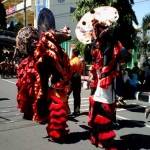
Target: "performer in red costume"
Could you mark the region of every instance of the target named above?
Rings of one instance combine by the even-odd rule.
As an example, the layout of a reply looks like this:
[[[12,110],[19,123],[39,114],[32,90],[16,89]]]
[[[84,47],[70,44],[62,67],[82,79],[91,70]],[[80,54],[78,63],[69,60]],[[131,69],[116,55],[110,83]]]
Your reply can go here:
[[[16,84],[17,86],[18,91],[17,96],[18,107],[23,114],[24,114],[23,118],[26,119],[32,120],[33,114],[33,106],[32,106],[36,98],[35,89],[37,87],[36,83],[39,79],[38,73],[37,72],[35,68],[34,50],[36,49],[36,44],[38,40],[38,31],[32,27],[25,27],[21,29],[20,30],[16,38],[16,46],[20,53],[22,53],[26,55],[26,56],[20,63],[17,69],[17,77],[18,79]]]
[[[65,26],[61,32],[57,31],[51,30],[42,34],[39,41],[38,31],[32,27],[23,27],[18,33],[16,40],[16,46],[18,50],[27,56],[22,60],[17,69],[17,75],[18,79],[16,84],[18,89],[17,97],[18,107],[23,114],[24,112],[24,118],[27,119],[34,120],[40,123],[48,123],[47,130],[48,136],[50,136],[51,140],[58,142],[64,140],[64,136],[68,133],[67,125],[66,123],[68,115],[69,108],[68,103],[69,81],[71,77],[70,70],[70,63],[69,58],[60,46],[60,42],[62,42],[71,38],[70,34],[70,30]],[[52,83],[49,86],[49,80]]]
[[[113,131],[112,124],[115,119],[115,78],[117,77],[119,69],[119,61],[124,54],[126,54],[126,49],[122,46],[121,42],[118,41],[115,36],[115,26],[117,21],[119,17],[117,10],[115,8],[108,6],[104,6],[96,8],[90,12],[86,13],[81,19],[77,25],[76,29],[76,33],[77,37],[82,43],[87,44],[93,43],[93,50],[95,57],[95,65],[97,69],[97,73],[98,81],[96,90],[93,96],[90,96],[89,100],[90,106],[88,123],[91,129],[91,135],[90,137],[91,143],[98,147],[104,147],[107,149],[111,149],[115,150],[115,148],[113,149],[111,144],[116,135],[117,134]]]
[[[69,82],[71,76],[70,73],[70,69],[69,58],[67,55],[60,46],[60,42],[70,39],[70,35],[68,29],[65,27],[62,31],[58,31],[50,30],[42,34],[40,39],[37,45],[37,48],[34,54],[36,61],[37,70],[39,74],[40,78],[40,83],[39,81],[40,88],[36,91],[37,95],[37,98],[34,104],[34,120],[39,122],[42,123],[47,123],[47,131],[48,135],[52,141],[58,142],[62,142],[65,138],[64,136],[68,135],[68,130],[66,122],[67,122],[68,112],[69,111],[68,102]],[[49,81],[51,82],[49,86]]]
[[[96,44],[92,47],[91,51],[92,59],[92,64],[90,68],[89,69],[89,78],[92,78],[90,79],[90,83],[89,85],[91,89],[91,94],[89,95],[94,95],[95,92],[97,87],[98,81],[98,74],[97,76],[100,67],[102,63],[102,55],[98,48],[98,43],[94,43]]]

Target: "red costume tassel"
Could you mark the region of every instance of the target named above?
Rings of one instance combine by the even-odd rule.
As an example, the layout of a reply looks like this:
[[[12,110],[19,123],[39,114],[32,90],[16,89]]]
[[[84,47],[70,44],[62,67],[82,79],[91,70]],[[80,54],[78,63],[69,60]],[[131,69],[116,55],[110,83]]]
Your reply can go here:
[[[100,141],[106,141],[114,138],[116,135],[114,131],[109,131],[107,132],[102,132],[98,134],[98,137]]]
[[[111,123],[111,120],[103,116],[99,115],[97,115],[94,120],[94,123],[102,125],[107,125]]]

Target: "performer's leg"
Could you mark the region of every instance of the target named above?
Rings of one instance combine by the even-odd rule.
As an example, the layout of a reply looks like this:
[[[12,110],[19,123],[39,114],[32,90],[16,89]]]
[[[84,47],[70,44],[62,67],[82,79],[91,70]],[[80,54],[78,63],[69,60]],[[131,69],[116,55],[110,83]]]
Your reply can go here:
[[[80,112],[81,96],[80,94],[81,90],[80,88],[77,88],[73,90],[74,104],[74,115],[78,115]]]
[[[48,135],[52,141],[59,142],[63,142],[65,140],[65,136],[68,134],[69,130],[67,129],[68,127],[66,123],[67,121],[68,114],[65,103],[64,103],[62,99],[54,95],[50,95],[50,99],[51,97],[52,102],[49,107],[49,111],[50,111],[48,119],[48,123],[47,130]]]
[[[91,141],[95,146],[102,145],[105,147],[109,145],[108,144],[115,136],[116,135],[114,131],[113,130],[112,126],[114,109],[115,108],[113,104],[104,104],[99,102],[95,102],[94,101],[93,106],[91,106],[92,113],[89,116],[89,121],[91,129]]]

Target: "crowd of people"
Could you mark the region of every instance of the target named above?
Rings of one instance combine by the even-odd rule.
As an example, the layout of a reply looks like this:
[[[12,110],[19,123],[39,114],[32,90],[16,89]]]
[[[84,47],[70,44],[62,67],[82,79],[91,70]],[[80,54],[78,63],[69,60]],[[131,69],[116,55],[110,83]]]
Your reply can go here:
[[[131,69],[124,66],[121,67],[120,70],[119,76],[116,79],[116,87],[115,92],[118,106],[119,105],[125,105],[125,102],[122,100],[131,99],[135,99],[136,97],[136,92],[138,91],[142,92],[146,92],[150,91],[150,86],[149,88],[150,82],[150,64],[146,62],[144,62],[142,68],[138,67],[138,63],[136,62],[135,61],[133,68]],[[89,69],[89,73],[88,74],[89,78],[87,79],[89,86],[89,87],[91,90],[91,95],[93,95],[96,89],[97,85],[98,79],[97,80],[96,70],[94,67],[94,65],[91,65]],[[127,92],[124,92],[125,91]]]
[[[16,77],[17,69],[17,67],[20,62],[24,57],[25,56],[21,54],[17,55],[14,58],[14,50],[7,50],[3,49],[5,50],[0,50],[0,72],[1,78],[12,78]]]

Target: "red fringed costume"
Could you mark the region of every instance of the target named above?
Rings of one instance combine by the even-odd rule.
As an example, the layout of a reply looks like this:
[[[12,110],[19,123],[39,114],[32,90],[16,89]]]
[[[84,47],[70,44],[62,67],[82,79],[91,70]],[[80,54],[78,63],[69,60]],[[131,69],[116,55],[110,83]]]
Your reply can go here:
[[[35,56],[37,69],[40,77],[40,83],[39,81],[40,88],[41,89],[36,92],[37,94],[37,98],[34,104],[34,120],[39,122],[42,123],[48,123],[47,128],[46,127],[47,131],[49,137],[54,141],[59,142],[63,140],[65,135],[69,133],[68,132],[66,121],[67,121],[69,107],[68,106],[68,97],[67,93],[69,92],[70,67],[69,63],[69,59],[67,55],[60,46],[59,43],[60,39],[64,40],[68,38],[68,35],[64,33],[57,33],[52,30],[50,30],[42,35],[34,55]],[[48,84],[50,80],[51,82],[50,88]]]
[[[115,79],[118,74],[116,61],[117,61],[121,53],[121,51],[123,48],[123,47],[120,42],[117,42],[114,47],[111,61],[109,61],[108,65],[104,65],[104,60],[103,56],[101,59],[103,62],[103,64],[99,65],[99,72],[98,76],[99,76],[97,88],[95,94],[89,98],[90,107],[89,114],[89,118],[88,123],[91,128],[91,141],[94,145],[98,146],[102,145],[104,146],[108,146],[107,144],[116,136],[115,132],[113,130],[112,124],[115,119],[115,113],[116,109],[115,104],[115,94],[114,89]]]
[[[50,135],[51,140],[58,142],[65,140],[64,136],[68,134],[68,127],[66,123],[68,115],[69,108],[68,104],[69,82],[71,77],[70,70],[70,66],[69,59],[67,55],[60,46],[60,42],[67,40],[71,38],[70,34],[67,32],[67,28],[64,28],[65,30],[55,32],[54,30],[51,30],[42,34],[40,40],[39,39],[38,33],[34,28],[30,27],[23,27],[18,33],[16,40],[16,45],[19,51],[26,54],[26,58],[22,60],[18,67],[17,74],[18,80],[16,85],[18,89],[17,97],[18,107],[23,114],[24,112],[24,118],[36,121],[40,123],[47,123],[47,132],[49,137]]]
[[[93,48],[92,49],[92,55],[94,58],[94,66],[96,70],[98,79],[96,91],[95,91],[94,95],[89,97],[90,109],[89,111],[88,122],[90,129],[91,136],[90,137],[91,143],[98,147],[104,147],[110,149],[112,148],[111,145],[112,140],[115,138],[116,134],[113,129],[112,124],[115,119],[115,114],[116,116],[115,109],[115,79],[118,75],[119,67],[120,60],[125,53],[126,56],[126,51],[122,45],[117,39],[115,33],[115,26],[117,21],[119,17],[117,10],[115,8],[108,6],[103,6],[94,9],[90,12],[87,12],[81,19],[78,23],[76,29],[76,33],[77,37],[82,43],[87,44],[92,44]]]
[[[36,98],[35,88],[36,88],[39,86],[35,83],[39,80],[39,76],[37,72],[35,66],[35,61],[33,53],[34,55],[35,46],[38,40],[38,34],[37,30],[31,27],[25,27],[21,29],[20,30],[16,38],[16,46],[18,50],[22,53],[26,54],[26,58],[23,59],[20,63],[17,69],[17,77],[18,79],[16,84],[17,86],[18,91],[17,96],[18,107],[23,114],[24,114],[23,118],[26,119],[32,120],[33,114],[33,104]]]
[[[32,106],[36,98],[35,90],[36,86],[36,82],[39,80],[39,76],[35,68],[35,62],[33,58],[33,57],[28,56],[30,57],[25,58],[19,65],[17,69],[17,75],[18,79],[16,84],[18,89],[17,99],[18,105],[18,107],[23,114],[24,112],[24,118],[27,119],[31,119],[32,121],[33,114],[33,110]]]

